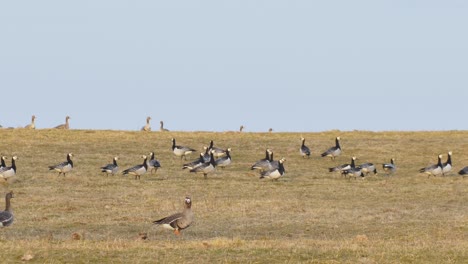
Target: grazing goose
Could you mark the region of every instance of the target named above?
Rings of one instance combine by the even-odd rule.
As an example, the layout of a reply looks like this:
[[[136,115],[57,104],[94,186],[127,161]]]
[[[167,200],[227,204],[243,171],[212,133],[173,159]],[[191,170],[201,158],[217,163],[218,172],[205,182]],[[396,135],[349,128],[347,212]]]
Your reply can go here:
[[[4,227],[8,226],[12,224],[14,220],[14,217],[13,212],[11,206],[11,201],[10,203],[11,198],[15,198],[14,197],[13,191],[10,191],[10,192],[6,194],[5,201],[6,204],[5,209],[4,211],[0,211],[0,227]]]
[[[0,169],[1,169],[5,167],[6,167],[6,161],[7,157],[6,156],[2,156],[1,159]]]
[[[306,146],[305,145],[305,138],[301,137],[302,144],[300,148],[300,153],[303,158],[308,157],[306,158],[310,158],[310,149]]]
[[[180,146],[176,145],[176,141],[173,137],[172,140],[172,149],[174,154],[179,157],[184,158],[185,161],[186,159],[186,155],[188,155],[195,151],[194,149],[188,147],[182,146]]]
[[[284,175],[285,171],[283,163],[284,163],[285,159],[286,158],[283,158],[278,161],[278,168],[276,168],[266,171],[262,172],[260,178],[261,179],[267,178],[268,179],[277,180]]]
[[[215,159],[216,166],[218,166],[222,168],[223,169],[227,166],[231,164],[232,160],[231,161],[230,151],[231,153],[231,148],[229,148],[224,152],[226,152],[226,156],[220,158],[216,160]]]
[[[146,125],[141,128],[141,131],[151,131],[151,128],[150,123],[151,117],[148,116],[146,119]]]
[[[215,171],[216,163],[215,164],[215,159],[213,155],[213,150],[211,153],[211,158],[209,162],[206,162],[197,167],[194,168],[190,170],[190,172],[203,174],[205,179],[207,179],[207,175],[210,173]]]
[[[71,158],[73,155],[72,153],[68,153],[67,156],[67,161],[61,163],[53,166],[49,166],[49,170],[54,170],[59,172],[58,176],[63,173],[63,175],[64,177],[66,173],[71,171],[73,168],[73,162]]]
[[[443,169],[443,173],[445,174],[451,171],[452,169],[452,161],[451,156],[452,158],[452,153],[450,150],[448,153],[448,157],[446,162],[442,164]]]
[[[152,175],[153,171],[157,172],[158,168],[162,167],[161,166],[159,161],[155,159],[155,155],[154,152],[150,152],[149,157],[150,155],[150,160],[148,160],[148,166],[151,170],[150,171]]]
[[[354,167],[342,171],[342,172],[345,177],[347,176],[349,180],[353,176],[355,180],[358,177],[364,177],[364,175],[362,171],[359,167]]]
[[[61,124],[55,127],[55,129],[69,129],[69,121],[70,117],[68,116],[66,116],[65,120],[65,124]]]
[[[168,129],[164,128],[164,124],[163,121],[160,121],[160,130],[161,132],[165,132],[170,131]]]
[[[183,165],[182,169],[190,169],[190,170],[195,168],[201,165],[206,162],[210,162],[209,161],[210,159],[207,161],[206,161],[204,157],[204,153],[200,153],[200,157],[197,159],[189,163],[187,163]]]
[[[186,229],[187,228],[191,225],[193,221],[194,215],[191,209],[192,202],[190,197],[187,196],[185,199],[185,207],[183,212],[174,214],[152,222],[154,223],[152,224],[161,225],[165,228],[172,230],[174,230],[175,235],[180,235],[180,230]]]
[[[101,172],[105,172],[107,177],[109,174],[114,175],[117,173],[119,168],[117,162],[118,158],[117,156],[113,158],[113,163],[105,165],[106,166],[101,167]]]
[[[213,154],[215,158],[219,158],[226,155],[226,150],[222,149],[223,148],[214,147],[214,143],[212,139],[210,142],[209,149],[210,151],[214,151]]]
[[[467,175],[468,173],[468,166],[465,167],[457,173],[460,175]]]
[[[265,153],[265,157],[266,158],[259,160],[251,166],[251,170],[255,170],[256,169],[262,171],[267,170],[271,168],[270,159],[270,154],[269,156],[270,150],[268,149],[266,149]]]
[[[390,163],[386,163],[382,164],[383,169],[384,171],[387,175],[389,174],[393,174],[396,170],[395,159],[393,158],[391,158]]]
[[[428,179],[432,174],[432,176],[436,176],[442,174],[443,176],[443,166],[441,161],[442,155],[438,155],[438,163],[436,164],[434,164],[424,168],[422,168],[418,171],[421,173],[425,173],[428,174]]]
[[[245,126],[241,125],[239,131],[239,132],[243,132],[244,127]]]
[[[6,167],[6,166],[1,168],[0,171],[0,177],[6,180],[11,177],[15,176],[16,174],[16,164],[17,156],[13,156],[11,161],[11,165],[10,167]]]
[[[346,170],[353,168],[355,168],[355,160],[357,159],[356,157],[352,157],[351,162],[350,164],[345,164],[339,165],[335,167],[329,168],[329,172],[339,172],[343,174],[343,171]]]
[[[142,157],[144,160],[142,164],[136,165],[130,168],[123,171],[122,174],[125,175],[129,174],[135,176],[135,179],[140,179],[140,176],[146,173],[148,168],[147,157],[148,156],[143,155]]]
[[[358,168],[360,168],[364,175],[365,173],[366,177],[368,175],[372,172],[375,174],[373,175],[377,174],[376,166],[372,163],[365,163],[358,166]]]
[[[36,117],[34,114],[32,117],[31,123],[25,126],[26,129],[33,129],[37,128],[35,126],[35,121]]]
[[[323,157],[327,157],[325,156],[331,157],[332,160],[334,160],[337,155],[338,157],[341,153],[342,152],[340,144],[340,137],[336,137],[335,142],[335,146],[332,147],[327,150],[323,153],[320,155]]]

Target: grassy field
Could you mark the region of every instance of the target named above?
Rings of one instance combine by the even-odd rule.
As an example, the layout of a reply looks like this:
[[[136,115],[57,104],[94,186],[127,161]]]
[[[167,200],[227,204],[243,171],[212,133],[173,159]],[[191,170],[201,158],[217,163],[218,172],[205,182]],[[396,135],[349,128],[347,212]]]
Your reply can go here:
[[[428,132],[351,132],[331,131],[319,133],[149,132],[69,130],[0,130],[0,154],[10,157],[17,154],[17,180],[0,186],[2,198],[9,189],[16,193],[12,203],[16,219],[12,226],[0,230],[1,263],[20,262],[24,259],[40,263],[156,263],[272,263],[468,263],[468,180],[457,175],[457,171],[468,164],[468,131]],[[171,153],[171,137],[181,144],[200,150],[213,139],[217,147],[232,148],[233,164],[224,170],[219,169],[207,179],[181,169],[183,162]],[[358,157],[358,163],[371,162],[379,165],[395,157],[399,170],[394,176],[374,175],[362,179],[348,180],[328,171],[328,167],[350,162],[352,156]],[[154,150],[163,167],[156,173],[143,175],[140,180],[120,175],[107,177],[98,170],[118,154],[120,170],[142,163],[140,156]],[[185,195],[192,196],[195,222],[178,237],[170,231],[152,225],[151,221],[182,210]],[[273,149],[276,160],[285,156],[286,175],[278,181],[260,180],[257,173],[250,171],[251,164],[264,157],[265,148]],[[454,169],[450,175],[430,178],[418,173],[418,169],[437,162],[437,154],[444,154],[444,161],[449,150],[453,152]],[[64,161],[68,152],[74,153],[75,169],[65,177],[48,170],[48,166]],[[335,136],[341,136],[344,153],[334,161],[320,157],[320,153],[333,145]],[[313,154],[309,160],[299,157],[300,136],[304,136]],[[147,240],[140,239],[139,233],[147,233]],[[196,152],[188,160],[197,158]]]

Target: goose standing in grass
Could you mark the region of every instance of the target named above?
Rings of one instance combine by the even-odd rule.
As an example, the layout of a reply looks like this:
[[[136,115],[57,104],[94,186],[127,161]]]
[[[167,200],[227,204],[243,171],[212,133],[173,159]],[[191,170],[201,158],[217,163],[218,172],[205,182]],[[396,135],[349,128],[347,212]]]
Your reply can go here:
[[[338,156],[342,153],[342,152],[340,144],[340,137],[336,137],[335,142],[335,146],[332,147],[327,150],[320,155],[323,157],[331,157],[332,160],[336,159],[334,158]]]
[[[223,170],[227,165],[228,167],[231,163],[232,162],[230,154],[231,150],[231,148],[228,148],[225,152],[226,154],[227,155],[216,160],[215,161],[217,167],[221,167]]]
[[[251,166],[251,170],[258,170],[263,171],[267,170],[271,168],[270,159],[270,150],[268,149],[266,149],[265,154],[265,158],[257,161]]]
[[[184,212],[177,213],[163,218],[155,221],[153,221],[153,224],[159,225],[163,226],[163,227],[174,231],[175,235],[180,235],[180,231],[187,228],[192,224],[194,217],[194,215],[191,209],[192,202],[190,197],[187,196],[185,199],[185,207],[183,211]]]
[[[391,158],[390,163],[386,163],[382,164],[383,169],[386,174],[391,174],[395,173],[396,169],[395,160],[394,158]]]
[[[300,148],[300,153],[303,158],[308,157],[306,158],[310,158],[311,152],[310,154],[310,149],[306,146],[305,145],[305,138],[301,137],[302,144]]]
[[[53,128],[58,129],[64,129],[68,130],[69,128],[69,121],[70,117],[68,116],[66,116],[65,120],[65,124],[61,124]]]
[[[195,168],[201,165],[206,162],[210,162],[209,161],[210,159],[207,161],[206,161],[204,157],[204,153],[200,153],[200,157],[197,159],[189,163],[184,164],[182,168],[183,169],[188,169],[190,170]]]
[[[216,165],[214,156],[213,155],[213,150],[211,153],[211,158],[209,162],[206,162],[190,170],[190,172],[203,174],[205,179],[207,179],[207,175],[210,173],[214,172],[215,170]]]
[[[164,124],[163,121],[160,121],[160,130],[161,132],[165,132],[170,131],[168,129],[164,128]]]
[[[17,156],[13,156],[11,162],[11,166],[7,167],[6,166],[0,169],[0,177],[6,180],[7,180],[12,177],[16,175],[16,164]]]
[[[151,131],[151,128],[150,123],[151,117],[148,116],[146,119],[146,125],[141,128],[141,131]]]
[[[465,167],[457,173],[460,175],[467,175],[468,173],[468,166]]]
[[[142,157],[144,160],[142,164],[136,165],[130,168],[123,171],[122,174],[125,175],[129,174],[135,176],[135,179],[140,179],[140,176],[146,173],[148,169],[147,156],[143,155]]]
[[[364,177],[364,173],[362,171],[359,167],[354,167],[342,171],[342,174],[349,179],[351,179],[352,176],[355,180],[358,177]]]
[[[351,162],[350,164],[345,164],[339,165],[335,167],[329,168],[329,172],[339,172],[343,174],[343,171],[346,170],[353,168],[355,168],[355,160],[357,159],[356,157],[352,157]]]
[[[176,145],[176,142],[175,138],[172,138],[172,149],[174,154],[182,159],[183,157],[185,161],[186,159],[186,155],[188,155],[195,151],[194,149],[187,147],[184,146],[180,146]]]
[[[159,161],[155,159],[155,154],[154,152],[150,152],[149,157],[150,155],[150,160],[148,160],[148,168],[150,168],[150,172],[152,175],[153,171],[157,172],[157,171],[161,166]]]
[[[375,165],[372,163],[365,163],[358,166],[358,169],[359,167],[365,176],[366,176],[370,174],[372,172],[373,172],[375,176],[377,174],[377,170]]]
[[[278,161],[278,168],[270,169],[272,170],[265,171],[261,173],[260,179],[268,179],[277,180],[284,175],[285,171],[284,165],[283,164],[285,160],[285,158],[283,158]]]
[[[452,158],[452,152],[450,151],[449,150],[447,160],[446,162],[442,164],[443,170],[444,175],[452,170],[452,161],[451,156]]]
[[[208,147],[204,146],[203,149],[205,150],[205,154],[204,152],[203,155],[204,162],[209,162],[211,158],[210,151],[210,149]]]
[[[270,157],[269,160],[269,166],[268,170],[277,169],[279,168],[279,160],[274,160],[274,155],[273,151],[269,150]]]
[[[211,151],[213,151],[213,156],[216,158],[218,158],[226,155],[226,153],[225,149],[220,148],[216,147],[214,147],[214,143],[212,139],[210,142],[209,149]]]
[[[35,121],[36,117],[34,114],[32,117],[31,123],[25,126],[26,129],[33,129],[37,128],[35,126]]]
[[[59,164],[51,166],[49,166],[49,170],[54,170],[60,173],[58,175],[59,177],[62,172],[64,177],[66,173],[70,172],[73,168],[73,162],[71,158],[73,155],[72,153],[68,153],[67,156],[67,161],[65,161]]]
[[[101,168],[101,172],[105,172],[107,177],[109,174],[113,175],[117,174],[119,168],[117,162],[118,158],[117,156],[113,158],[113,163],[108,164],[102,167]]]
[[[422,173],[428,174],[428,178],[431,176],[443,175],[443,166],[441,161],[442,155],[438,155],[438,163],[420,169],[419,172]]]
[[[10,191],[10,192],[6,194],[5,201],[6,204],[5,209],[4,211],[0,211],[0,227],[4,227],[9,226],[13,223],[14,219],[14,217],[13,212],[11,206],[11,202],[10,200],[15,197],[14,196],[13,191]]]
[[[2,156],[1,158],[0,169],[4,168],[5,166],[6,168],[6,161],[7,157],[6,156]]]

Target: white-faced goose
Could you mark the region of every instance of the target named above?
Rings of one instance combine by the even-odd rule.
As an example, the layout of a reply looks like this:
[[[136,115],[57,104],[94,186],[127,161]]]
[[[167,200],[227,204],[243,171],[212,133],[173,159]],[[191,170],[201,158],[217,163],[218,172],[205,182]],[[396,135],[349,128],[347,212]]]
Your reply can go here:
[[[101,172],[105,172],[107,177],[109,174],[114,175],[118,173],[118,169],[119,169],[117,162],[118,158],[117,156],[113,158],[113,163],[108,164],[102,167],[101,168]]]
[[[148,156],[143,155],[142,157],[144,160],[142,164],[136,165],[130,168],[123,171],[122,174],[125,175],[129,174],[135,176],[135,179],[140,179],[140,176],[146,173],[148,168],[147,157]]]
[[[303,158],[308,157],[306,158],[310,158],[310,149],[306,146],[305,145],[305,138],[301,137],[302,144],[300,148],[300,153]]]
[[[278,161],[278,168],[270,169],[272,170],[265,171],[261,173],[260,179],[268,179],[277,180],[284,175],[285,171],[284,165],[283,164],[285,160],[285,158],[283,158]]]
[[[10,191],[10,192],[6,194],[5,201],[6,204],[5,209],[4,211],[0,211],[0,227],[4,227],[8,226],[12,224],[14,220],[14,217],[13,212],[11,206],[11,202],[10,200],[15,197],[14,196],[13,191]]]
[[[16,175],[16,164],[17,156],[13,156],[11,162],[11,166],[8,167],[6,166],[0,169],[0,177],[6,180],[8,180],[8,178],[10,178]]]
[[[171,215],[155,221],[153,221],[153,224],[160,225],[167,229],[174,230],[175,235],[180,235],[180,231],[187,228],[192,224],[194,217],[194,215],[191,209],[192,202],[190,197],[187,196],[185,199],[185,207],[183,211],[179,213],[173,214]]]
[[[263,171],[267,170],[271,168],[270,159],[270,154],[269,156],[270,150],[268,149],[266,149],[265,154],[265,158],[257,161],[251,166],[251,170],[258,170]]]
[[[170,131],[168,129],[164,128],[164,124],[163,121],[160,121],[160,130],[161,132],[165,132]]]
[[[208,147],[204,146],[203,149],[205,150],[205,154],[204,152],[203,155],[204,162],[209,162],[211,158],[210,149]]]
[[[355,163],[356,157],[352,157],[351,162],[350,164],[345,164],[339,165],[335,167],[329,168],[329,172],[338,172],[343,173],[344,170],[349,170],[347,169],[355,168]]]
[[[452,161],[451,156],[452,158],[452,152],[450,151],[449,150],[447,160],[446,162],[442,164],[443,169],[443,173],[445,174],[451,171],[452,169]]]
[[[391,158],[390,163],[386,163],[382,164],[382,166],[384,171],[387,175],[389,174],[393,174],[396,170],[395,159],[393,158]]]
[[[186,155],[188,155],[195,151],[194,149],[188,147],[182,146],[180,146],[176,145],[176,141],[175,138],[172,138],[172,149],[174,154],[182,159],[183,157],[186,161]]]
[[[146,119],[146,125],[141,128],[141,131],[151,131],[151,128],[150,123],[151,117],[148,116]]]
[[[332,160],[334,160],[337,155],[338,157],[341,153],[342,152],[340,144],[340,137],[336,137],[335,142],[335,146],[332,147],[327,150],[320,155],[323,157],[331,157]]]
[[[441,161],[442,155],[438,155],[438,163],[420,169],[419,172],[422,173],[428,174],[428,178],[431,176],[435,176],[443,174],[443,166]]]
[[[270,162],[268,170],[277,169],[279,168],[279,160],[274,160],[274,153],[270,150],[269,149],[270,159],[269,157],[269,162]]]
[[[6,168],[6,161],[7,157],[6,156],[2,156],[1,158],[0,169],[4,168],[5,166]]]
[[[227,165],[228,167],[231,163],[232,162],[230,154],[231,150],[231,148],[229,148],[224,152],[226,152],[226,156],[220,158],[215,161],[216,165],[217,166],[222,168],[223,170]]]
[[[467,175],[468,173],[468,166],[465,167],[457,173],[460,175]]]
[[[226,150],[221,148],[215,147],[214,148],[214,144],[213,140],[210,141],[209,150],[212,151],[213,151],[213,156],[216,158],[218,158],[226,155]]]
[[[355,180],[358,177],[364,177],[364,175],[361,169],[357,167],[353,167],[342,171],[342,174],[349,179],[351,179],[352,176]]]
[[[214,155],[213,157],[213,152],[211,152],[211,158],[209,162],[206,162],[197,167],[194,168],[190,170],[190,172],[203,174],[205,179],[207,179],[207,175],[210,173],[214,172],[215,170],[216,165]]]
[[[54,170],[58,172],[59,172],[58,176],[63,173],[64,177],[66,173],[70,172],[73,168],[73,162],[71,158],[73,155],[72,153],[68,153],[67,156],[67,161],[65,161],[59,164],[51,166],[49,166],[49,170]]]
[[[182,168],[183,169],[188,169],[190,170],[195,168],[201,165],[206,162],[204,157],[204,153],[200,153],[200,157],[197,159],[189,163],[184,164]],[[208,161],[209,163],[209,160]]]
[[[154,152],[150,152],[149,157],[150,155],[150,159],[148,161],[148,168],[150,168],[150,172],[153,173],[153,171],[157,172],[157,171],[161,166],[161,165],[159,161],[155,159],[155,154]]]
[[[66,116],[65,120],[65,124],[61,124],[55,127],[55,129],[69,129],[69,121],[70,117],[68,116]]]
[[[37,128],[35,126],[35,121],[36,117],[34,114],[32,117],[31,123],[25,126],[26,129],[33,129]]]
[[[365,163],[358,166],[358,168],[360,168],[364,175],[368,175],[372,172],[375,174],[373,175],[377,174],[376,166],[372,163]]]

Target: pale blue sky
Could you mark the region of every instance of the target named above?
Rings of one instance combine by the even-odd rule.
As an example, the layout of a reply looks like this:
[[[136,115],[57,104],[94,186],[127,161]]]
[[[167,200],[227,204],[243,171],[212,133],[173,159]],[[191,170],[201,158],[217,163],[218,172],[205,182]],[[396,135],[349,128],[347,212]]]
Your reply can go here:
[[[139,130],[145,123],[146,116],[151,116],[153,130],[158,128],[161,119],[170,130],[203,130],[214,131],[237,130],[242,123],[247,131],[265,131],[271,127],[276,131],[375,130],[467,130],[466,120],[468,87],[468,4],[464,1],[278,1],[274,0],[198,1],[3,1],[0,5],[0,49],[1,125],[14,127],[28,124],[33,113],[37,116],[37,128],[47,128],[63,123],[65,115],[71,115],[71,129],[98,129]]]

